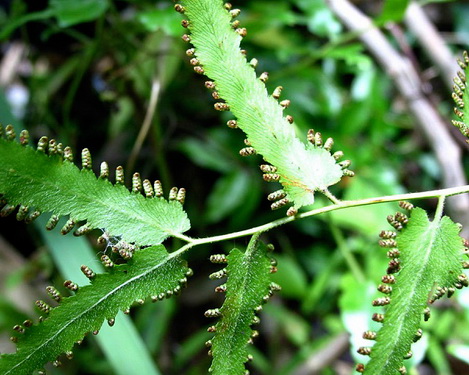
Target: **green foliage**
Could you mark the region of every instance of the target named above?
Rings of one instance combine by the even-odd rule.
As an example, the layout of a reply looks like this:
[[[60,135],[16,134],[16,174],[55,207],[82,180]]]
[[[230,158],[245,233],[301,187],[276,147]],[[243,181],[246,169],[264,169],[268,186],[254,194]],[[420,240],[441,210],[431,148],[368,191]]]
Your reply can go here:
[[[168,254],[162,244],[137,251],[134,256],[128,263],[112,267],[109,273],[103,274],[97,274],[91,278],[92,285],[81,287],[75,295],[63,298],[58,306],[52,309],[45,319],[38,324],[25,329],[24,334],[18,336],[17,353],[1,355],[0,368],[3,374],[28,374],[35,370],[40,368],[48,361],[53,361],[61,354],[70,351],[76,342],[82,340],[86,333],[99,330],[105,318],[112,324],[118,310],[126,310],[136,301],[143,300],[150,296],[155,300],[166,298],[178,293],[187,280],[188,269],[178,257]]]
[[[132,193],[124,187],[122,175],[110,184],[106,165],[98,179],[91,170],[91,156],[84,151],[81,171],[71,163],[70,149],[40,139],[40,152],[13,142],[12,128],[7,128],[7,140],[0,139],[0,189],[3,217],[20,205],[15,217],[29,222],[40,212],[52,212],[48,227],[54,226],[59,214],[72,217],[61,232],[65,233],[78,223],[77,235],[96,227],[105,231],[101,239],[130,258],[136,245],[154,245],[172,236],[170,255],[160,246],[137,250],[128,264],[115,266],[54,308],[44,322],[13,335],[18,341],[18,353],[1,355],[0,371],[27,373],[67,351],[88,331],[97,331],[106,318],[112,324],[116,312],[149,295],[158,300],[178,291],[187,269],[179,257],[194,246],[226,240],[227,268],[211,275],[215,278],[228,275],[228,281],[215,289],[227,295],[222,307],[205,313],[221,320],[207,331],[199,306],[207,301],[206,280],[195,280],[188,295],[169,304],[146,304],[131,313],[147,347],[144,351],[157,361],[163,373],[202,374],[210,365],[202,344],[215,334],[207,344],[213,357],[211,371],[221,375],[244,374],[247,358],[255,357],[249,367],[255,374],[330,373],[335,365],[324,353],[338,357],[347,350],[346,332],[364,331],[374,289],[374,281],[386,266],[384,256],[375,250],[371,236],[385,219],[394,194],[438,188],[442,172],[431,152],[422,153],[418,131],[409,137],[413,124],[386,78],[353,35],[346,34],[324,0],[245,1],[242,17],[235,19],[239,11],[219,0],[188,0],[174,7],[189,18],[182,21],[195,48],[187,51],[195,71],[214,79],[206,84],[217,101],[218,117],[211,113],[197,76],[179,69],[182,55],[178,17],[167,0],[128,0],[50,1],[46,9],[34,8],[35,2],[16,0],[7,20],[0,18],[2,39],[17,29],[29,51],[26,66],[33,66],[31,76],[14,78],[27,84],[32,97],[23,121],[32,135],[57,133],[68,143],[92,148],[117,164],[139,165],[140,170],[190,187],[187,211],[198,239],[183,235],[190,223],[173,189],[168,202],[146,187],[142,198],[140,178],[134,175]],[[395,240],[401,256],[387,268],[397,276],[383,323],[365,373],[397,372],[420,324],[421,314],[430,300],[467,283],[461,272],[461,245],[457,226],[441,214],[441,205],[433,222],[418,208]],[[448,337],[453,332],[453,342],[463,343],[451,352],[466,362],[468,308],[460,293],[454,309],[435,304],[429,325],[410,366],[420,362],[428,345],[427,359],[438,373],[450,373]],[[125,356],[113,352],[113,370],[91,344],[75,353],[74,361],[53,373],[114,373]],[[19,271],[7,270],[9,288],[34,273],[62,283],[46,251],[26,255],[31,261]],[[219,128],[220,120],[240,129],[248,136],[241,154],[259,153],[268,164],[260,166],[266,181],[279,181],[284,189],[273,193],[256,176],[255,160],[238,160],[242,133]],[[465,53],[454,94],[461,133],[469,134],[465,109],[469,106],[465,80],[468,61]],[[408,0],[388,1],[374,23],[402,19]],[[349,161],[338,162],[343,152],[331,153],[332,139],[323,140],[319,129],[331,135],[360,170],[360,178],[350,180]],[[279,273],[271,275],[276,269],[258,235],[268,231],[269,242],[280,244]],[[290,202],[289,217],[279,218],[261,208],[260,196],[267,191],[275,209]],[[0,322],[7,327],[26,319],[5,299]],[[190,254],[202,279],[211,248],[199,247]],[[262,317],[260,348],[246,348],[257,332],[250,326]],[[260,306],[277,286],[271,280],[283,286],[280,298],[260,311]],[[245,253],[233,248],[233,240],[246,235],[254,235]],[[440,197],[468,191],[468,187],[427,193],[418,198]],[[296,216],[299,207],[315,202],[314,210]],[[143,356],[136,355],[119,369],[124,372]],[[320,191],[336,204],[328,206],[322,196],[315,200],[314,191]],[[326,190],[337,183],[341,201]],[[461,10],[457,27],[464,29],[466,21]],[[319,213],[322,220],[299,220]],[[68,253],[54,263],[71,262]],[[292,223],[282,231],[270,230],[285,223]],[[55,238],[56,247],[72,247]],[[1,113],[8,111],[0,94]],[[234,232],[206,238],[209,233]],[[110,253],[115,264],[123,262]],[[73,257],[83,255],[75,247]],[[305,144],[298,135],[307,133]],[[278,99],[281,93],[292,101]],[[183,151],[185,160],[173,151]],[[28,298],[15,292],[16,299]],[[231,121],[228,109],[237,119]]]
[[[87,228],[105,228],[109,234],[127,242],[139,245],[152,245],[160,243],[167,237],[179,234],[187,230],[190,224],[180,202],[173,200],[169,202],[160,197],[145,198],[139,192],[131,193],[121,184],[112,184],[105,178],[97,178],[91,170],[91,160],[87,161],[88,165],[81,170],[59,153],[47,155],[30,147],[23,147],[18,143],[0,138],[0,157],[2,161],[0,168],[0,190],[10,206],[23,205],[27,208],[32,207],[40,212],[50,212],[56,216],[70,215],[75,222],[86,221]]]
[[[4,39],[10,35],[15,29],[28,22],[35,20],[46,20],[53,17],[56,18],[60,27],[68,27],[85,22],[97,19],[103,15],[109,6],[109,0],[85,0],[78,2],[71,0],[49,0],[49,7],[44,10],[36,12],[23,14],[12,20],[0,33],[0,39]]]
[[[48,2],[53,14],[57,19],[61,27],[66,27],[96,19],[103,15],[109,6],[109,0],[83,0],[79,2],[71,0],[51,0]]]
[[[221,375],[244,375],[246,370],[244,364],[248,359],[247,345],[256,332],[249,327],[259,319],[254,315],[271,295],[273,287],[270,278],[271,260],[267,254],[267,247],[261,243],[257,234],[251,240],[244,254],[237,249],[233,249],[227,257],[226,273],[228,278],[226,285],[226,298],[222,307],[218,310],[221,317],[219,322],[214,327],[215,335],[211,341],[211,347],[210,352],[213,357],[210,372]]]
[[[455,113],[459,118],[460,120],[452,120],[452,124],[459,128],[462,134],[469,138],[469,114],[467,110],[469,103],[469,93],[467,89],[467,78],[469,70],[469,56],[467,52],[468,51],[464,51],[462,60],[458,60],[458,62],[462,70],[463,71],[458,72],[458,76],[454,78],[453,95],[453,99],[458,107],[454,109]]]
[[[378,16],[377,22],[381,22],[383,23],[387,22],[392,21],[396,22],[401,21],[404,16],[407,7],[409,3],[409,0],[389,0],[385,1],[383,10],[379,17]]]
[[[137,325],[131,316],[120,312],[116,315],[115,323],[112,327],[105,323],[101,328],[98,335],[92,337],[90,341],[86,340],[77,352],[74,348],[75,358],[79,358],[85,353],[84,348],[90,343],[96,342],[101,349],[106,359],[106,366],[111,369],[114,375],[127,375],[133,371],[150,375],[161,375],[157,364],[153,359],[150,351],[138,329]],[[38,218],[34,226],[40,232],[46,247],[63,279],[72,280],[79,286],[89,285],[90,281],[81,270],[81,265],[89,265],[96,274],[105,272],[105,266],[96,262],[96,251],[86,236],[77,237],[61,235],[59,231],[48,231],[45,227],[47,220],[44,216]],[[175,299],[168,299],[155,304],[149,303],[143,306],[157,310],[169,304],[173,303]],[[31,316],[20,319],[16,318],[9,327],[10,328]],[[138,358],[137,362],[126,361],[125,358]],[[60,281],[54,281],[54,285],[58,285]],[[103,365],[100,369],[104,373]]]
[[[462,259],[464,247],[462,240],[459,236],[460,228],[448,216],[438,217],[430,222],[425,211],[419,208],[414,208],[408,221],[400,214],[390,221],[397,226],[403,223],[405,227],[397,234],[395,240],[391,234],[382,233],[381,246],[388,248],[388,256],[392,258],[388,268],[388,274],[382,280],[391,286],[391,290],[383,289],[388,296],[374,300],[374,306],[387,305],[382,327],[375,336],[376,344],[372,347],[370,355],[371,359],[365,367],[364,374],[377,374],[390,375],[395,374],[402,366],[403,360],[410,351],[411,345],[415,340],[420,325],[421,317],[428,303],[432,303],[446,293],[453,295],[455,287],[460,288],[467,283],[467,278],[462,272]]]
[[[188,17],[188,28],[191,32],[190,41],[195,47],[195,51],[189,50],[187,54],[197,56],[192,61],[195,71],[206,75],[214,81],[208,85],[216,90],[218,96],[224,100],[215,104],[215,108],[223,111],[230,110],[237,118],[236,124],[230,125],[240,127],[246,134],[248,147],[241,150],[241,154],[247,155],[255,153],[261,154],[265,160],[274,166],[263,169],[266,181],[279,181],[283,186],[285,193],[281,193],[281,199],[286,199],[294,204],[295,209],[314,202],[314,191],[325,191],[328,186],[336,184],[346,172],[346,168],[350,163],[343,165],[337,164],[337,157],[331,156],[332,138],[323,145],[321,133],[308,132],[309,143],[305,144],[296,137],[291,116],[284,116],[283,111],[290,101],[277,102],[283,87],[278,87],[270,97],[263,83],[267,80],[267,74],[262,75],[257,79],[252,60],[250,65],[240,50],[240,42],[246,29],[232,27],[231,20],[237,13],[235,9],[229,12],[224,8],[222,0],[216,1],[195,1],[187,0],[179,10]]]

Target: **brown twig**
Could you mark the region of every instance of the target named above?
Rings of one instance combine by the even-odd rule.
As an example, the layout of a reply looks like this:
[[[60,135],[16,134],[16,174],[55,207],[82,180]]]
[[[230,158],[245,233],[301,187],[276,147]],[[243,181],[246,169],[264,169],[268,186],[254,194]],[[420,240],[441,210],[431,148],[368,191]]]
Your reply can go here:
[[[454,57],[447,45],[435,27],[428,18],[426,14],[420,5],[414,2],[411,2],[406,11],[404,20],[407,27],[415,36],[423,48],[425,52],[436,65],[443,77],[444,83],[446,84],[450,91],[452,91],[453,79],[456,75],[458,70],[458,66]]]
[[[342,333],[332,339],[332,340],[327,346],[320,350],[316,352],[310,357],[306,361],[303,365],[298,368],[293,374],[296,375],[310,375],[319,374],[321,370],[328,366],[335,360],[342,355],[345,350],[349,347],[349,335],[345,333]]]
[[[140,129],[136,140],[134,144],[128,160],[127,169],[128,171],[132,171],[135,165],[137,157],[141,150],[143,143],[147,136],[151,127],[152,122],[155,114],[161,89],[161,81],[158,77],[154,77],[152,81],[150,98],[144,120]]]
[[[330,8],[350,30],[361,32],[359,38],[379,62],[387,74],[391,77],[400,93],[407,102],[409,110],[416,120],[416,125],[426,137],[440,165],[443,176],[443,186],[447,187],[465,185],[466,181],[461,162],[461,150],[450,134],[447,126],[435,108],[422,91],[422,83],[418,74],[409,60],[399,54],[379,29],[375,27],[371,20],[347,0],[326,0]],[[449,209],[456,220],[469,226],[468,210],[469,206],[469,198],[466,194],[451,198],[448,202]]]

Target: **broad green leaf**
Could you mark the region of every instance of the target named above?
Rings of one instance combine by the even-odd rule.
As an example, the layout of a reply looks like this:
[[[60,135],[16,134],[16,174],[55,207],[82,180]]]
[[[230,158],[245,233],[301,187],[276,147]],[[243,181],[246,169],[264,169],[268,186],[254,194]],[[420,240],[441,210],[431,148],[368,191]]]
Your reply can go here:
[[[225,176],[220,177],[215,184],[212,191],[209,196],[207,203],[206,220],[211,223],[216,222],[226,217],[234,212],[239,207],[245,203],[245,199],[251,190],[250,180],[251,176],[243,170],[236,170]]]
[[[415,208],[412,213],[407,226],[398,233],[396,239],[401,269],[395,277],[389,304],[386,309],[383,327],[378,331],[376,342],[371,351],[370,360],[365,367],[365,374],[394,375],[403,364],[403,358],[409,351],[420,324],[422,313],[438,287],[443,288],[453,287],[458,281],[458,277],[462,272],[462,263],[463,245],[462,240],[459,236],[459,227],[447,217],[437,218],[433,221],[429,221],[426,212],[419,208]]]
[[[225,146],[220,139],[220,133],[215,131],[210,131],[209,135],[209,139],[200,140],[195,138],[188,138],[180,142],[179,148],[192,162],[201,167],[214,170],[224,174],[232,168],[233,159],[224,154],[224,150],[223,146]]]
[[[203,328],[189,336],[184,342],[180,342],[175,351],[172,361],[172,369],[175,374],[181,373],[181,374],[186,372],[182,370],[193,364],[193,358],[198,355],[206,342],[210,339],[211,335]],[[206,372],[207,368],[205,367],[200,372],[194,371],[194,374]]]
[[[307,20],[307,26],[310,32],[322,37],[333,37],[338,35],[342,30],[342,24],[336,19],[324,0],[294,0],[294,3],[306,14]]]
[[[74,0],[49,0],[49,7],[58,21],[61,27],[68,27],[77,24],[94,20],[100,17],[106,11],[109,6],[108,0],[82,0],[78,1]]]
[[[108,273],[96,275],[91,284],[80,288],[74,296],[63,298],[59,305],[52,309],[44,321],[27,329],[24,334],[18,337],[17,352],[12,354],[3,354],[0,358],[0,371],[3,375],[12,374],[29,374],[33,371],[42,367],[46,362],[55,360],[60,354],[70,350],[76,342],[82,339],[87,332],[92,332],[99,330],[105,319],[113,319],[119,310],[126,310],[137,300],[144,299],[150,296],[160,299],[172,295],[181,289],[181,285],[185,279],[188,269],[183,261],[177,257],[167,253],[163,245],[158,245],[137,251],[131,260],[126,264],[115,266]]]
[[[404,16],[406,10],[410,0],[386,0],[381,14],[380,15],[377,20],[378,23],[394,22],[398,22],[402,20]]]
[[[216,333],[212,341],[211,351],[213,356],[212,364],[210,371],[216,375],[245,375],[245,364],[248,356],[247,345],[253,331],[251,327],[255,318],[255,309],[263,303],[263,298],[269,295],[271,282],[270,277],[271,262],[267,254],[266,246],[260,243],[257,234],[251,240],[245,253],[237,249],[233,249],[228,256],[226,292],[226,300],[220,309],[221,319],[216,325]]]
[[[160,243],[169,236],[180,234],[190,227],[189,221],[179,201],[167,201],[161,198],[146,198],[139,194],[131,193],[122,185],[114,185],[103,179],[97,179],[92,171],[85,169],[80,170],[72,163],[62,159],[59,155],[47,155],[30,147],[23,147],[16,142],[8,141],[2,138],[0,142],[0,192],[10,205],[22,205],[33,207],[42,212],[50,212],[58,216],[69,215],[76,221],[86,221],[93,228],[105,228],[111,235],[120,237],[122,240],[140,245],[151,245]]]
[[[180,33],[180,29],[177,15],[172,8],[169,7],[165,9],[154,9],[145,11],[138,14],[138,19],[142,24],[148,31],[153,32],[160,30],[171,36],[178,36]]]
[[[311,323],[306,319],[300,315],[288,309],[285,305],[277,304],[266,304],[264,311],[269,317],[275,320],[291,343],[300,348],[304,345],[308,344],[311,328]]]
[[[363,44],[355,43],[344,46],[338,46],[324,53],[324,57],[330,57],[338,60],[342,60],[352,67],[355,67],[361,70],[365,70],[372,69],[372,64],[369,56],[365,55]]]
[[[304,270],[294,258],[290,256],[276,255],[276,259],[281,266],[278,271],[272,275],[272,280],[282,286],[281,296],[288,298],[291,298],[299,300],[303,300],[307,291],[308,286],[307,283],[307,277]]]
[[[296,137],[295,129],[284,114],[283,108],[275,98],[268,94],[264,82],[256,77],[256,73],[240,50],[241,36],[231,27],[232,15],[224,8],[222,0],[184,0],[184,14],[189,20],[190,39],[195,48],[195,55],[205,75],[214,81],[216,91],[229,107],[223,108],[230,110],[237,118],[237,125],[246,133],[250,145],[269,163],[276,167],[276,174],[286,193],[287,198],[296,208],[314,203],[314,192],[324,190],[329,186],[338,183],[345,172],[329,151],[329,147],[323,149],[322,144],[303,143]]]
[[[435,337],[431,335],[429,346],[426,354],[429,362],[430,362],[436,374],[452,374],[451,366],[449,362],[448,354],[440,341]]]

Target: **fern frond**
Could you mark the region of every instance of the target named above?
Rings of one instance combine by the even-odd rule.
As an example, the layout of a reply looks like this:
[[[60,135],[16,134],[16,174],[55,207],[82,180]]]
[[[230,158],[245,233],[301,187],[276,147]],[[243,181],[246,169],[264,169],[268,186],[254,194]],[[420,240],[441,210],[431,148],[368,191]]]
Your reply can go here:
[[[74,344],[82,340],[85,334],[89,332],[97,333],[104,321],[107,320],[109,325],[113,325],[115,316],[119,310],[127,311],[134,302],[143,303],[144,299],[150,296],[154,302],[178,293],[187,281],[186,276],[190,275],[191,271],[180,258],[168,254],[163,245],[159,245],[139,250],[128,263],[111,267],[109,273],[101,274],[95,274],[89,267],[83,266],[82,271],[91,279],[91,285],[78,288],[73,282],[67,281],[65,286],[78,292],[73,296],[63,298],[53,286],[46,289],[53,300],[60,302],[58,306],[51,308],[45,301],[37,301],[36,304],[41,311],[47,315],[39,324],[31,326],[31,321],[24,326],[14,326],[17,333],[13,340],[17,342],[17,352],[12,354],[3,354],[0,358],[0,373],[5,375],[10,374],[29,374],[35,370],[41,368],[46,362],[53,361],[64,352],[69,354]]]
[[[190,35],[184,35],[183,39],[192,43],[195,48],[187,51],[196,72],[203,74],[213,80],[206,83],[207,88],[213,89],[214,99],[221,99],[225,101],[215,103],[215,109],[223,111],[231,111],[238,119],[227,122],[229,127],[242,129],[247,135],[246,147],[239,151],[241,155],[261,154],[273,171],[264,173],[265,181],[279,181],[283,186],[283,194],[282,201],[273,205],[274,209],[290,202],[294,205],[288,214],[293,216],[299,207],[314,203],[314,192],[324,190],[340,181],[344,175],[350,176],[354,173],[348,170],[349,160],[341,164],[336,161],[343,154],[337,153],[333,156],[330,151],[333,142],[331,137],[323,143],[321,134],[312,130],[308,134],[308,142],[304,143],[296,137],[292,117],[284,114],[284,109],[289,106],[290,100],[278,101],[281,91],[281,87],[276,88],[272,95],[268,94],[264,83],[269,76],[266,72],[257,77],[254,69],[255,59],[248,63],[240,45],[241,39],[246,33],[246,29],[239,27],[239,21],[232,19],[239,14],[239,10],[231,8],[228,3],[223,6],[223,0],[185,0],[180,4],[175,5],[175,9],[187,16],[188,20],[184,20],[182,24],[190,31]]]
[[[267,247],[259,241],[257,234],[251,240],[245,253],[234,248],[227,257],[223,255],[216,255],[211,257],[211,261],[215,263],[228,263],[227,267],[211,275],[212,279],[227,277],[227,283],[216,288],[216,291],[226,292],[226,298],[223,306],[219,309],[208,310],[205,315],[209,317],[220,317],[219,323],[209,328],[209,332],[215,332],[215,336],[207,344],[210,348],[209,354],[213,356],[210,372],[221,375],[245,375],[245,363],[250,357],[247,351],[247,346],[258,333],[250,327],[251,325],[259,322],[259,318],[255,314],[270,297],[273,291],[279,288],[276,284],[272,283],[269,274],[275,270],[271,263]]]
[[[357,371],[367,374],[393,375],[398,372],[405,374],[404,359],[411,356],[411,344],[421,337],[420,325],[422,313],[426,321],[429,317],[429,304],[446,294],[451,295],[455,289],[468,285],[467,277],[462,273],[463,265],[464,243],[459,234],[461,228],[448,217],[438,217],[430,222],[425,211],[419,208],[413,208],[409,219],[401,212],[388,217],[388,221],[399,232],[385,231],[381,233],[380,245],[387,249],[390,261],[387,273],[382,279],[383,283],[377,289],[386,295],[373,301],[373,306],[385,306],[386,314],[374,314],[373,320],[384,323],[382,327],[377,333],[369,331],[365,332],[364,337],[377,342],[371,347],[360,347],[357,352],[372,357],[366,365],[358,364]],[[403,207],[412,208],[407,202]]]
[[[469,75],[469,56],[467,51],[464,51],[462,60],[458,59],[458,63],[462,70],[463,71],[458,72],[458,76],[454,78],[454,83],[452,97],[456,104],[454,111],[457,116],[460,120],[452,120],[453,125],[459,128],[462,134],[469,138],[469,93],[467,89],[467,78]]]
[[[106,163],[101,164],[101,175],[97,179],[91,168],[91,155],[86,148],[82,153],[82,169],[77,168],[72,162],[73,158],[70,148],[64,148],[54,140],[42,137],[39,141],[37,150],[27,146],[28,132],[22,132],[19,143],[14,141],[15,137],[12,127],[6,127],[5,138],[0,138],[0,191],[4,205],[0,214],[5,215],[12,212],[16,206],[21,205],[16,218],[30,221],[43,212],[53,213],[46,228],[51,229],[57,224],[60,216],[70,215],[70,219],[61,230],[63,234],[70,232],[77,223],[87,221],[74,234],[81,235],[94,228],[104,228],[108,232],[124,241],[138,245],[152,245],[160,243],[169,236],[176,236],[189,229],[190,223],[182,207],[184,189],[171,193],[169,202],[162,198],[162,190],[159,181],[155,182],[155,191],[148,180],[141,182],[139,175],[134,173],[132,193],[125,188],[122,167],[116,169],[116,185],[108,181],[109,169]],[[145,198],[140,192],[144,190]]]

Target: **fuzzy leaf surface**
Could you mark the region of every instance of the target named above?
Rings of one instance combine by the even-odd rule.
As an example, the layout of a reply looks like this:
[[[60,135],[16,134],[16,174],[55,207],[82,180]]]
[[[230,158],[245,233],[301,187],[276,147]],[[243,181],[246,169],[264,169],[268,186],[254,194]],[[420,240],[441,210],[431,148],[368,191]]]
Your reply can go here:
[[[452,287],[462,272],[462,264],[463,246],[458,227],[450,218],[445,216],[430,222],[425,211],[419,208],[415,208],[412,213],[407,226],[397,235],[396,240],[400,253],[401,269],[396,277],[396,283],[392,285],[391,301],[386,310],[383,326],[378,333],[376,342],[371,351],[370,360],[365,366],[365,374],[395,375],[403,363],[403,358],[410,350],[415,335],[420,325],[423,311],[431,294],[435,287]]]
[[[228,256],[227,274],[228,274],[226,298],[221,310],[221,318],[216,325],[216,333],[212,341],[212,348],[213,359],[210,371],[216,375],[245,375],[245,364],[248,355],[247,346],[252,333],[251,325],[255,316],[254,309],[263,303],[263,297],[269,293],[270,277],[270,259],[267,254],[266,246],[259,242],[258,236],[254,236],[251,240],[245,253],[237,249],[233,249]]]
[[[43,322],[26,329],[24,334],[18,336],[17,352],[12,354],[3,354],[0,358],[0,374],[26,375],[43,366],[46,362],[55,360],[59,355],[72,349],[73,345],[84,337],[85,333],[99,330],[104,320],[114,318],[119,310],[124,310],[130,307],[135,300],[171,291],[180,286],[180,280],[184,278],[188,269],[182,260],[167,253],[163,245],[158,245],[137,251],[132,259],[126,264],[116,266],[108,273],[96,275],[91,284],[80,288],[74,296],[63,298],[61,303],[51,311]]]
[[[105,228],[110,234],[121,237],[124,241],[144,245],[152,245],[160,243],[169,236],[181,233],[189,229],[190,223],[180,203],[176,201],[167,201],[162,198],[146,198],[139,194],[131,193],[123,185],[114,185],[110,182],[96,177],[92,171],[78,168],[74,164],[64,160],[59,156],[53,155],[49,156],[30,147],[24,147],[17,143],[0,138],[0,193],[12,205],[22,204],[36,209],[42,212],[50,212],[59,216],[68,215],[76,221],[85,221],[94,228]]]
[[[283,115],[283,109],[275,98],[269,95],[263,82],[256,77],[256,72],[240,51],[241,36],[234,31],[231,25],[232,17],[224,7],[222,0],[184,0],[185,15],[189,20],[191,42],[195,47],[195,54],[204,70],[205,74],[215,82],[216,90],[229,106],[231,111],[237,118],[237,124],[246,134],[250,143],[263,158],[278,169],[277,173],[290,201],[297,207],[313,203],[315,191],[322,190],[340,181],[343,171],[329,151],[311,144],[305,144],[296,137],[294,128]]]

